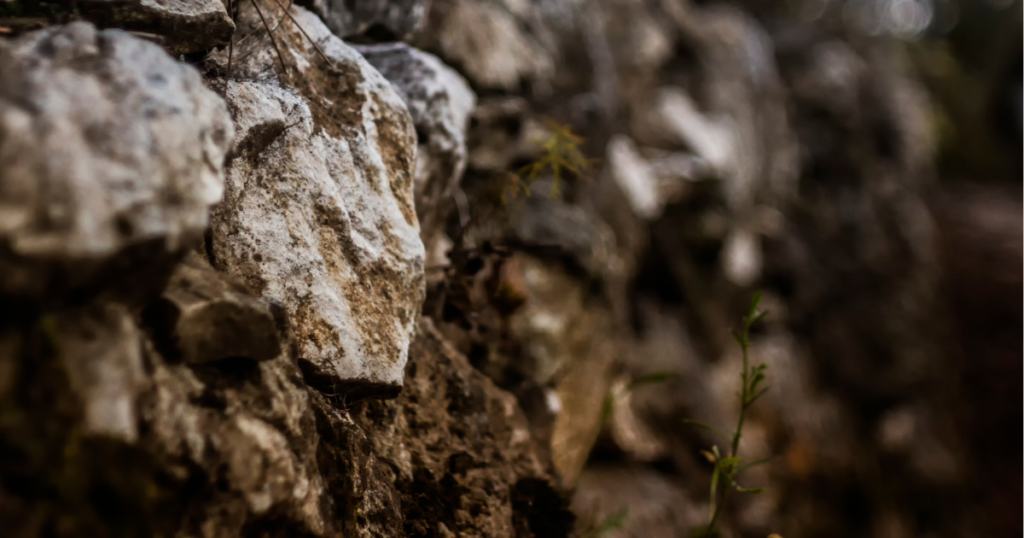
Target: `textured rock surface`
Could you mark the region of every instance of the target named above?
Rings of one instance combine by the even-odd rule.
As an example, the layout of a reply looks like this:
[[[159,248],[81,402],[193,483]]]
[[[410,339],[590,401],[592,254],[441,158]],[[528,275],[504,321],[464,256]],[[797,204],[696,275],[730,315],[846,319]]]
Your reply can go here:
[[[328,66],[292,21],[283,21],[274,36],[290,70],[280,74],[275,50],[251,4],[242,5],[238,24],[251,37],[235,49],[238,56],[226,95],[240,141],[228,169],[225,198],[213,217],[211,248],[213,265],[246,283],[257,295],[276,298],[287,307],[299,350],[299,360],[312,384],[335,396],[396,393],[401,384],[408,344],[422,300],[424,252],[413,204],[415,134],[409,114],[390,84],[354,50],[332,35],[315,16],[296,6],[291,13],[327,56]],[[223,66],[226,54],[213,58]]]
[[[134,32],[165,47],[173,54],[182,54],[206,50],[227,43],[235,27],[226,9],[227,2],[220,0],[107,0],[83,2],[48,2],[7,0],[4,6],[0,6],[0,15],[14,30],[38,28],[41,22],[48,19],[52,22],[84,19],[102,28],[120,28]]]
[[[226,43],[234,30],[234,25],[225,7],[226,3],[222,0],[125,0],[115,1],[85,2],[77,6],[83,16],[100,26],[125,28],[129,30],[155,34],[161,37],[161,43],[173,53],[178,54],[207,50],[215,46]]]
[[[366,431],[379,458],[392,469],[395,486],[401,493],[405,536],[469,535],[502,537],[521,536],[564,536],[571,528],[574,520],[565,502],[548,481],[549,472],[542,453],[533,441],[528,423],[514,396],[498,388],[448,344],[428,320],[423,319],[412,347],[403,394],[393,401],[366,403],[354,418]]]
[[[428,253],[441,230],[443,216],[447,215],[454,191],[462,177],[466,162],[466,146],[465,137],[470,115],[476,103],[476,96],[462,77],[434,56],[402,44],[357,47],[358,52],[389,80],[409,109],[420,141],[417,153],[415,195],[416,210],[420,221],[421,233]]]
[[[280,304],[262,302],[254,298],[243,287],[230,282],[196,255],[192,254],[176,268],[158,304],[151,307],[146,316],[155,324],[163,324],[162,328],[173,335],[173,354],[191,365],[227,359],[269,360],[276,357],[283,351],[278,332],[278,324],[287,324],[287,315]],[[281,329],[287,331],[287,325]]]
[[[156,270],[152,262],[168,257],[201,235],[208,224],[208,206],[220,200],[223,190],[223,158],[232,142],[233,130],[223,101],[204,87],[197,70],[173,60],[161,48],[116,30],[98,32],[88,23],[77,23],[33,33],[11,42],[0,42],[0,204],[0,241],[4,245],[0,259],[0,294],[34,300],[129,279],[116,272]]]
[[[306,0],[299,2],[308,6],[311,10],[322,18],[330,29],[340,37],[347,38],[369,33],[374,38],[387,41],[405,39],[419,29],[430,6],[432,0],[363,0],[356,2],[341,0]]]

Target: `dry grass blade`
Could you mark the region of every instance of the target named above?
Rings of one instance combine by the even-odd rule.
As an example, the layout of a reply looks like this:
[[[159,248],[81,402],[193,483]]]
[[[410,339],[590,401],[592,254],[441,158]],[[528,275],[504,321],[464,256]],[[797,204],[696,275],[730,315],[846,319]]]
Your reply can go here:
[[[274,0],[283,11],[288,18],[298,29],[308,41],[312,44],[315,49],[328,65],[332,64],[330,60],[316,42],[311,38],[297,21],[293,17],[289,12],[290,3],[288,9],[278,0]]]
[[[258,0],[251,0],[252,4],[256,10],[264,26],[264,28],[268,30],[268,35],[275,50],[282,68],[282,74],[287,74],[287,69],[283,60],[283,56],[278,46],[270,27],[258,5]]]
[[[233,57],[233,52],[235,40],[235,31],[233,31],[230,38],[229,45],[229,52],[225,82],[225,89],[228,82],[231,78],[232,63]],[[228,14],[234,23],[234,17],[233,0],[228,0]],[[237,24],[236,29],[237,31]]]

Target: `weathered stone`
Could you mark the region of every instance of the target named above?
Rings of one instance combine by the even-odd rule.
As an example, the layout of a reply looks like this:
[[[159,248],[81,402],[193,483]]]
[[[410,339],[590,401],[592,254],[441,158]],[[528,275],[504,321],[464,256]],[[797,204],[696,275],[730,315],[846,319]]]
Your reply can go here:
[[[200,237],[208,222],[208,207],[222,197],[224,157],[234,133],[223,101],[205,88],[197,71],[172,59],[157,46],[116,30],[98,31],[88,23],[80,22],[28,34],[14,41],[0,43],[0,245],[0,295],[25,300],[39,300],[95,288],[161,285],[153,272],[169,265],[167,259]]]
[[[151,369],[150,390],[143,396],[139,411],[147,432],[140,441],[146,449],[171,465],[167,471],[178,484],[192,482],[193,493],[185,500],[189,515],[174,523],[182,534],[225,537],[245,535],[255,529],[321,536],[337,533],[337,522],[332,511],[334,499],[328,495],[326,478],[319,473],[316,422],[300,372],[286,354],[262,363],[245,359],[192,367],[182,364],[170,364],[151,351],[149,359]]]
[[[361,54],[390,81],[409,109],[420,141],[417,153],[415,194],[416,208],[420,223],[420,232],[429,252],[439,233],[454,191],[462,177],[466,162],[466,146],[465,137],[470,115],[476,103],[476,97],[464,79],[434,56],[403,44],[355,47]]]
[[[474,0],[437,1],[432,8],[430,25],[424,33],[422,41],[425,48],[436,51],[447,62],[459,68],[474,84],[484,88],[514,90],[523,82],[531,81],[543,84],[554,74],[554,60],[550,52],[543,47],[531,33],[523,30],[519,19],[504,2],[490,2]]]
[[[138,439],[138,419],[136,409],[136,399],[144,384],[141,337],[127,310],[121,305],[107,304],[84,310],[65,313],[42,322],[48,329],[68,377],[70,389],[75,393],[83,407],[82,429],[85,434],[107,436],[130,442]]]
[[[253,297],[239,285],[212,269],[204,260],[193,254],[177,267],[154,312],[168,325],[167,330],[173,334],[176,350],[187,364],[196,364],[232,358],[245,358],[259,361],[275,358],[281,353],[282,348],[271,306]]]
[[[531,436],[530,429],[515,397],[497,387],[439,334],[429,319],[423,319],[410,350],[410,358],[406,370],[406,384],[400,396],[392,401],[370,401],[353,414],[355,421],[365,429],[379,459],[394,469],[394,484],[401,494],[405,536],[472,535],[494,537],[531,536],[567,536],[573,519],[560,492],[551,484],[543,450]]]
[[[355,2],[340,0],[299,0],[322,18],[326,24],[337,36],[345,38],[367,34],[371,38],[384,41],[405,40],[419,29],[430,6],[432,0],[362,0]]]
[[[286,305],[296,337],[300,361],[309,382],[332,395],[394,395],[401,385],[408,344],[424,296],[424,253],[413,202],[415,134],[408,112],[390,84],[354,50],[333,35],[316,16],[297,6],[290,13],[327,56],[325,61],[291,20],[282,21],[274,37],[289,70],[280,74],[275,49],[251,3],[240,6],[239,26],[251,36],[237,47],[232,74],[243,79],[230,81],[225,94],[241,141],[228,169],[225,199],[212,217],[212,264],[248,285],[257,295],[272,296]],[[212,65],[226,68],[227,54],[222,51],[211,58]],[[277,13],[264,5],[263,14]]]
[[[182,54],[210,49],[228,42],[234,30],[234,25],[226,9],[226,0],[101,0],[77,3],[67,2],[54,3],[33,1],[6,0],[4,7],[0,7],[0,17],[12,14],[17,18],[4,20],[13,22],[15,27],[25,27],[48,20],[84,19],[102,28],[119,28],[135,32],[164,46],[173,54]]]
[[[226,43],[236,29],[226,9],[224,0],[106,0],[78,4],[79,11],[84,17],[100,26],[122,28],[134,31],[156,34],[162,38],[162,44],[175,54],[181,54],[206,50]]]

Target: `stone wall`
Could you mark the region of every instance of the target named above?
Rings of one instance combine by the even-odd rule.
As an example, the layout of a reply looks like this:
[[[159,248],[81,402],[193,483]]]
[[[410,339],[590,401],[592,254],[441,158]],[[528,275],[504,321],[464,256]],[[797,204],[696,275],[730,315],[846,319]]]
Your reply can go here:
[[[853,32],[827,17],[810,24],[775,3],[747,6],[667,0],[486,0],[153,2],[130,0],[66,5],[0,1],[0,528],[13,537],[584,536],[626,507],[619,536],[682,537],[707,520],[710,467],[697,451],[725,442],[687,424],[689,418],[727,428],[736,417],[740,354],[729,334],[753,290],[762,290],[769,317],[754,336],[753,358],[768,365],[771,389],[748,420],[741,449],[747,458],[776,457],[744,478],[769,487],[762,496],[737,497],[722,522],[725,536],[985,536],[987,514],[971,500],[991,496],[966,436],[988,433],[958,407],[978,390],[957,380],[963,361],[948,300],[950,252],[970,247],[954,223],[949,199],[928,205],[936,185],[934,109],[900,42]],[[526,186],[516,172],[543,159],[558,131],[575,133],[590,167],[554,175],[548,167]],[[631,388],[633,380],[667,372],[667,381]],[[1021,261],[1015,257],[995,248],[1000,268]],[[1019,271],[1001,289],[1020,290]]]

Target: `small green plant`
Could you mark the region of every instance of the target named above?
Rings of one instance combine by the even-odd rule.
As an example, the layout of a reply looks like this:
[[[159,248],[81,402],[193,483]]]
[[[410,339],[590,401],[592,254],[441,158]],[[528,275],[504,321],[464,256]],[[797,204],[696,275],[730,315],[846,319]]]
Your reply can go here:
[[[550,169],[553,176],[552,197],[557,196],[560,182],[567,171],[579,178],[585,177],[594,161],[585,157],[578,147],[585,139],[573,133],[570,127],[551,121],[548,126],[552,133],[550,138],[546,140],[543,146],[543,155],[537,160],[521,168],[515,173],[511,173],[509,188],[513,197],[521,190],[529,195],[530,187],[545,170]]]
[[[741,348],[742,356],[741,389],[738,394],[740,398],[740,411],[736,428],[731,436],[730,452],[726,455],[722,454],[717,445],[712,446],[710,451],[704,450],[700,451],[708,461],[714,465],[710,488],[710,514],[707,526],[694,529],[690,536],[707,538],[718,537],[720,533],[716,525],[731,491],[758,494],[764,492],[764,487],[746,488],[739,485],[736,480],[742,472],[752,467],[768,462],[771,458],[746,463],[740,458],[738,451],[745,419],[750,408],[767,391],[767,387],[762,388],[762,383],[766,380],[765,371],[767,366],[763,364],[751,367],[749,363],[750,330],[753,325],[764,318],[767,313],[758,309],[762,295],[758,292],[753,295],[748,313],[742,319],[742,329],[733,332],[735,339]],[[694,421],[686,422],[703,427],[719,434],[724,438],[730,438],[714,428]]]

